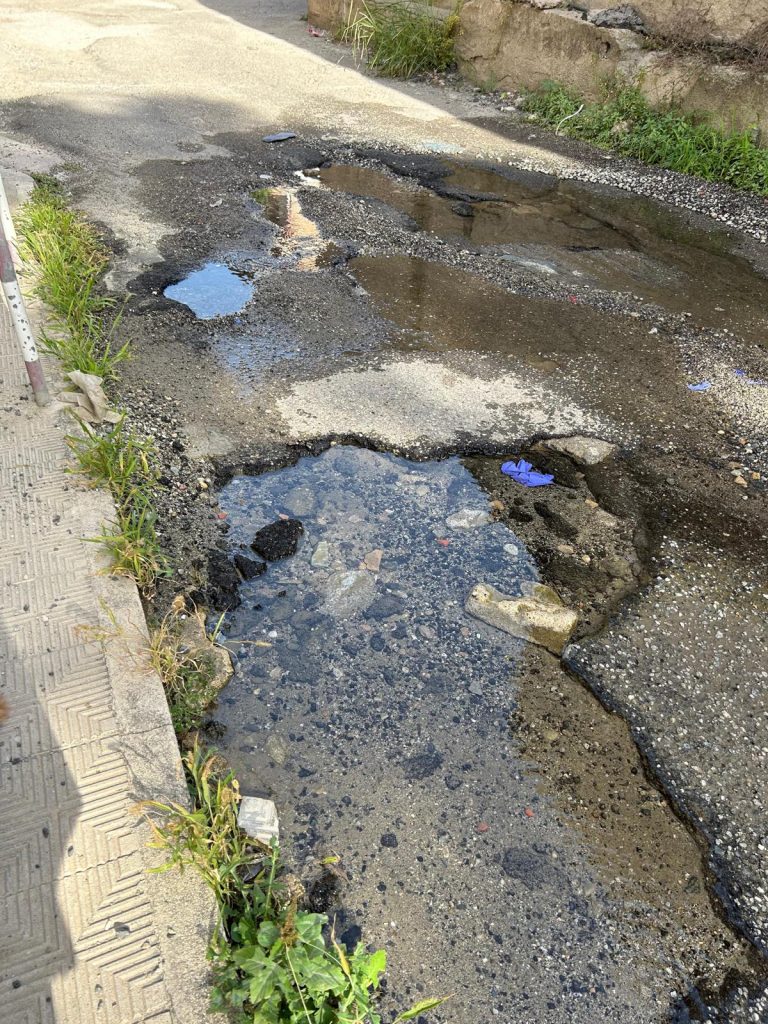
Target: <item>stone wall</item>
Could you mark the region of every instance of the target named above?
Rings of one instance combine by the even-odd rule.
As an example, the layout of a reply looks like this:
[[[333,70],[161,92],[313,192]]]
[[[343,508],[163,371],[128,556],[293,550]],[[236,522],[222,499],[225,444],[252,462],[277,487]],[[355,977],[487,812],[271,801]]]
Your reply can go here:
[[[608,7],[600,0],[465,0],[461,10],[456,52],[460,69],[468,79],[487,88],[514,91],[538,86],[552,79],[596,99],[604,80],[617,74],[639,81],[650,101],[656,104],[671,102],[684,110],[706,112],[725,128],[757,128],[768,141],[768,75],[742,65],[717,63],[704,52],[679,55],[647,47],[648,33],[667,33],[681,39],[686,31],[691,42],[707,39],[733,43],[753,41],[757,31],[768,24],[768,0],[644,0]],[[315,25],[332,29],[345,21],[353,0],[308,0],[309,22]],[[435,0],[440,13],[453,7],[453,0]]]

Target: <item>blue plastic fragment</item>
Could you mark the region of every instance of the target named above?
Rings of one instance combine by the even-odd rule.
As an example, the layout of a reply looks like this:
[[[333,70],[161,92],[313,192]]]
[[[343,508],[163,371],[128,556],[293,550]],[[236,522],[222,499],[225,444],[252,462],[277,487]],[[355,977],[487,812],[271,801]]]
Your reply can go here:
[[[734,369],[734,375],[740,378],[745,378],[747,375],[746,371],[742,369]]]
[[[694,392],[703,392],[709,390],[712,386],[711,382],[707,381],[704,381],[697,384],[691,384],[687,385],[688,389]]]
[[[735,368],[734,373],[738,378],[745,380],[746,384],[750,385],[763,386],[763,387],[768,386],[768,381],[761,379],[757,379],[749,378],[744,370]]]
[[[555,480],[552,474],[543,473],[533,469],[531,464],[521,459],[519,462],[509,461],[501,465],[501,471],[510,476],[517,482],[529,487],[533,487],[544,486],[550,484]]]
[[[296,133],[288,131],[271,134],[263,137],[261,141],[269,143],[285,141],[296,137]]]

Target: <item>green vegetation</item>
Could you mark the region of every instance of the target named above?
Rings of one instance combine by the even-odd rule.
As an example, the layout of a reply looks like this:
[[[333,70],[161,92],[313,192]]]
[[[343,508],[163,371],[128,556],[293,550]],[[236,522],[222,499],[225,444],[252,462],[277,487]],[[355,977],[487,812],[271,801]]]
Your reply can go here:
[[[115,378],[117,365],[128,357],[128,343],[116,348],[112,343],[121,318],[114,299],[99,291],[110,255],[92,226],[78,213],[69,208],[62,188],[54,177],[38,176],[29,201],[25,204],[19,222],[22,258],[36,271],[35,293],[52,311],[42,337],[43,349],[57,358],[66,372],[77,370],[107,379]],[[152,466],[152,443],[129,434],[123,416],[115,426],[95,429],[81,423],[83,435],[68,435],[65,439],[76,461],[76,470],[89,478],[95,485],[109,486],[116,504],[115,521],[103,526],[100,536],[93,539],[105,545],[113,557],[111,573],[133,577],[145,597],[153,594],[157,577],[169,572],[157,538],[153,494],[157,474]]]
[[[281,869],[277,846],[268,849],[249,839],[237,826],[238,785],[231,772],[225,772],[217,756],[196,747],[184,759],[194,805],[192,810],[177,804],[145,803],[155,840],[153,846],[167,853],[167,861],[160,869],[194,867],[213,891],[219,911],[219,926],[208,950],[214,973],[212,1009],[230,1012],[238,1024],[380,1024],[381,1018],[373,1006],[387,959],[383,949],[369,954],[361,942],[351,953],[331,934],[326,938],[328,918],[300,909],[301,886]],[[402,1024],[439,1005],[443,999],[429,999],[399,1015],[392,1024]]]
[[[122,503],[117,503],[115,521],[102,526],[101,534],[95,538],[88,538],[104,545],[113,557],[108,574],[133,578],[143,595],[148,599],[154,595],[157,580],[160,576],[169,575],[170,569],[161,551],[156,530],[157,516],[153,506],[152,495],[146,488],[137,487],[129,492]]]
[[[658,110],[651,108],[637,85],[619,81],[606,83],[602,99],[594,103],[585,102],[575,93],[552,81],[526,96],[525,108],[542,123],[570,136],[580,138],[629,157],[708,180],[726,183],[737,189],[768,195],[768,150],[757,146],[750,131],[726,132],[708,123],[703,118],[670,109]]]
[[[114,377],[116,366],[128,356],[128,344],[115,349],[113,337],[121,319],[114,299],[101,293],[99,287],[108,264],[109,254],[93,227],[79,214],[69,208],[62,190],[56,179],[48,176],[38,176],[30,198],[23,208],[19,222],[22,258],[35,267],[37,275],[35,293],[53,311],[42,335],[42,347],[59,359],[65,371],[77,370],[107,378]]]
[[[149,645],[149,661],[163,682],[175,732],[180,737],[200,727],[206,710],[216,698],[217,690],[214,681],[216,674],[216,665],[212,649],[215,639],[207,638],[209,649],[202,647],[193,648],[181,635],[178,613],[185,606],[181,598],[178,608],[172,609],[152,632]]]
[[[260,187],[262,188],[255,189],[250,192],[251,198],[261,205],[266,205],[270,197],[271,189],[266,187]]]
[[[75,458],[77,465],[75,471],[87,476],[95,486],[106,486],[110,488],[118,504],[122,504],[127,496],[137,488],[146,489],[156,476],[151,466],[154,445],[150,439],[140,440],[126,430],[124,415],[115,425],[100,432],[82,423],[82,435],[66,435],[65,440]]]
[[[351,44],[360,57],[366,59],[371,69],[384,76],[408,78],[420,74],[443,71],[454,62],[454,34],[459,21],[456,11],[444,18],[433,13],[429,5],[420,4],[418,10],[399,0],[384,4],[370,4],[363,0],[362,4],[351,9],[349,19],[340,32],[340,39]]]

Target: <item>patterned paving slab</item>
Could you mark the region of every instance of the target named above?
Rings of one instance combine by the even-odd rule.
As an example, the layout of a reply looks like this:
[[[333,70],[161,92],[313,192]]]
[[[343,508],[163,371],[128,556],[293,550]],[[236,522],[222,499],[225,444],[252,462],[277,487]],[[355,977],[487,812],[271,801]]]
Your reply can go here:
[[[5,309],[0,305],[0,689],[10,713],[0,728],[0,1017],[4,1024],[195,1024],[205,1021],[205,943],[209,906],[191,879],[160,889],[148,874],[147,832],[135,809],[136,800],[149,795],[178,798],[182,792],[179,760],[158,679],[124,653],[122,659],[97,645],[84,628],[104,622],[106,594],[128,604],[130,631],[138,638],[144,623],[135,590],[126,582],[106,584],[97,571],[100,556],[83,535],[86,526],[96,526],[109,505],[67,473],[66,427],[55,410],[38,410],[32,403]],[[177,949],[173,937],[180,922],[193,932],[190,948]],[[146,774],[147,752],[156,762],[157,790]]]

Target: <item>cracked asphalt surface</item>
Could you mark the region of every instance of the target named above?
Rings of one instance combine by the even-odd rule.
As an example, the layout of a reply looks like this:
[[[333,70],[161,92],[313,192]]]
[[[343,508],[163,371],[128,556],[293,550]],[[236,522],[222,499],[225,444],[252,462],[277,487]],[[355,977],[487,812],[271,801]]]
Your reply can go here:
[[[158,595],[157,611],[180,588],[227,612],[239,668],[210,725],[246,786],[277,798],[286,845],[309,889],[351,932],[392,952],[387,1011],[424,992],[458,992],[435,1018],[462,1024],[493,1017],[512,1022],[714,1020],[757,1024],[768,1019],[766,992],[766,509],[765,202],[673,174],[640,168],[533,130],[459,82],[383,83],[356,69],[343,49],[307,35],[300,6],[184,0],[111,5],[27,1],[1,13],[0,163],[14,172],[53,169],[114,247],[110,288],[131,292],[122,329],[135,348],[119,392],[137,428],[155,437],[162,466],[161,532],[178,574]],[[580,613],[575,638],[562,660],[463,617],[464,592],[483,576],[507,594],[533,573]],[[201,321],[162,291],[213,259],[254,285],[252,300],[231,316]],[[304,519],[306,538],[297,555],[243,584],[231,561],[253,532],[282,514]],[[615,455],[593,467],[536,446],[544,437],[577,433],[615,443]],[[327,611],[335,573],[359,572],[371,604],[338,618]],[[523,455],[555,474],[555,486],[529,493],[498,473],[502,458]],[[434,530],[468,502],[486,508],[496,521],[454,537]],[[316,863],[326,849],[341,854],[343,871],[329,881]],[[336,547],[337,567],[310,564],[320,539]],[[261,136],[286,127],[299,137],[272,147]],[[358,569],[361,558],[381,547],[381,570]],[[518,548],[514,565],[501,561],[505,542]],[[687,387],[706,378],[713,387],[699,395]],[[369,614],[387,596],[391,615]]]

